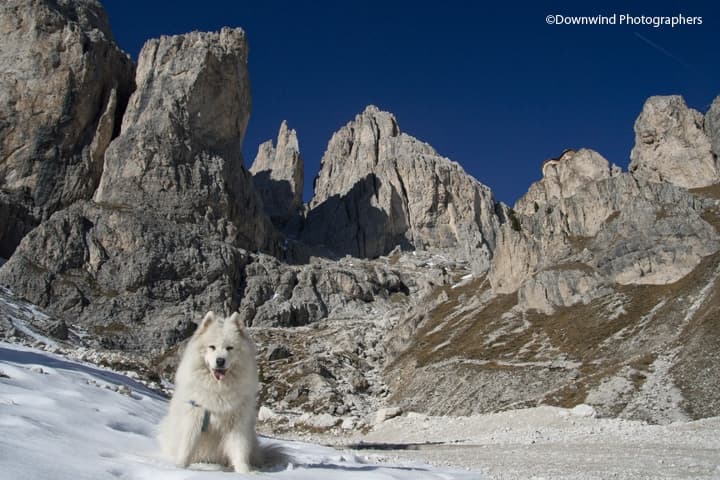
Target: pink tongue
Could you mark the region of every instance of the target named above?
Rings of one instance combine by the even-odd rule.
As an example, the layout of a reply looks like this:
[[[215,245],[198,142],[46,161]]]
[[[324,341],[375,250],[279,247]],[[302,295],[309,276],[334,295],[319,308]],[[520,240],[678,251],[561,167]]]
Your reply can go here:
[[[214,377],[219,381],[223,379],[225,376],[225,371],[213,370]]]

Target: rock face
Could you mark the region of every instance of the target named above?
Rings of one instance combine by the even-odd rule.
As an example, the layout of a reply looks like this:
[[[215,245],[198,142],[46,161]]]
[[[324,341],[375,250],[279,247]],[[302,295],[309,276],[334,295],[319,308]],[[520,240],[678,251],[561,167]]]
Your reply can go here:
[[[138,87],[130,101],[120,136],[107,149],[102,179],[93,202],[79,202],[49,219],[24,239],[11,259],[0,270],[0,281],[11,286],[13,291],[69,321],[92,330],[105,346],[128,349],[169,348],[192,332],[194,315],[201,310],[236,311],[241,301],[244,266],[249,262],[246,249],[272,249],[274,232],[253,189],[251,175],[242,167],[240,144],[249,115],[249,85],[246,72],[247,48],[243,31],[226,29],[218,33],[195,33],[149,41],[141,52],[137,81]]]
[[[304,179],[304,164],[300,153],[296,131],[288,128],[287,122],[282,121],[278,135],[276,148],[270,139],[259,146],[257,155],[250,169],[253,176],[255,187],[261,198],[266,212],[270,217],[275,225],[282,227],[287,224],[290,219],[298,214],[302,206],[302,198]]]
[[[715,231],[702,217],[708,203],[691,195],[684,189],[670,185],[639,181],[630,174],[624,173],[613,177],[590,183],[572,197],[555,200],[543,205],[531,215],[519,215],[517,230],[505,226],[499,233],[490,279],[496,293],[514,293],[524,281],[543,269],[558,265],[579,263],[601,271],[602,275],[610,281],[622,284],[665,284],[677,281],[699,264],[702,258],[715,252],[720,247]],[[518,210],[534,210],[523,198],[518,203]]]
[[[113,40],[106,14],[98,2],[91,0],[34,1],[6,0],[0,6],[0,111],[0,219],[0,256],[9,256],[25,233],[55,211],[81,199],[90,199],[100,180],[104,153],[113,136],[118,132],[120,119],[133,87],[134,67],[129,57],[117,47]]]
[[[500,222],[496,213],[496,205],[490,190],[465,173],[459,165],[439,155],[429,145],[401,132],[394,116],[371,106],[332,136],[322,161],[321,169],[315,181],[315,189],[302,238],[308,244],[323,244],[334,253],[371,258],[387,253],[395,247],[424,249],[433,248],[451,249],[475,263],[477,271],[488,270],[495,241],[495,232]]]
[[[240,151],[250,112],[250,88],[247,70],[247,45],[244,32],[240,29],[224,29],[218,33],[193,33],[148,41],[140,53],[137,76],[137,91],[132,97],[123,120],[122,133],[107,150],[103,175],[94,198],[96,202],[110,206],[150,209],[172,219],[184,222],[203,222],[209,225],[216,223],[218,232],[228,240],[244,248],[259,249],[268,248],[272,228],[263,213],[252,184],[252,178],[244,167]]]
[[[515,210],[519,213],[526,215],[531,215],[554,199],[562,199],[571,197],[589,183],[614,176],[620,173],[620,168],[614,165],[610,166],[608,161],[597,152],[587,149],[581,149],[577,151],[571,149],[566,151],[556,159],[547,160],[543,165],[543,176],[542,180],[531,185],[528,191],[515,205]]]
[[[0,282],[11,286],[13,291],[77,327],[87,331],[99,346],[130,351],[141,349],[167,349],[192,333],[197,312],[210,309],[232,311],[239,305],[238,289],[241,282],[244,264],[248,262],[247,253],[218,239],[208,238],[206,229],[195,225],[170,222],[150,213],[139,215],[130,210],[104,208],[90,202],[78,202],[44,222],[25,237],[12,257],[0,270]]]
[[[715,154],[716,160],[720,157],[720,96],[716,97],[707,113],[706,113],[704,121],[705,132],[711,142],[713,153]]]
[[[332,316],[364,316],[374,309],[380,314],[385,308],[382,304],[394,294],[406,295],[410,292],[400,275],[392,270],[367,264],[358,265],[350,261],[336,262],[318,259],[309,264],[301,266],[288,266],[269,256],[257,255],[245,269],[245,287],[240,308],[246,325],[260,327],[295,327],[307,325]]]
[[[532,185],[514,207],[518,216],[514,225],[504,225],[499,232],[490,279],[495,291],[499,293],[513,293],[528,279],[536,277],[521,290],[536,300],[538,292],[557,292],[558,275],[565,276],[565,282],[576,283],[572,268],[564,268],[552,276],[535,274],[560,265],[579,265],[592,274],[586,280],[599,285],[616,284],[665,284],[677,281],[698,265],[702,258],[715,252],[719,247],[714,229],[701,218],[707,206],[707,201],[697,199],[682,188],[670,184],[640,179],[643,175],[623,173],[597,153],[590,150],[582,149],[578,151],[567,151],[559,158],[545,163],[541,180]],[[567,299],[551,293],[549,298],[558,300],[557,305],[567,305]],[[543,279],[547,289],[538,287],[537,282]],[[541,310],[550,311],[552,307],[542,306]],[[597,274],[603,278],[598,284]]]
[[[595,299],[610,294],[614,291],[607,285],[607,281],[600,275],[589,268],[585,268],[581,265],[576,265],[554,270],[550,269],[541,271],[523,283],[518,292],[518,305],[524,310],[536,310],[548,315],[553,314],[558,307],[568,307],[579,304],[586,304]]]
[[[704,131],[702,114],[688,107],[681,96],[655,96],[647,100],[640,115],[635,123],[636,142],[631,154],[631,161],[629,169],[636,177],[655,182],[667,182],[687,188],[703,187],[720,182],[720,170],[717,159],[713,154],[710,142]]]

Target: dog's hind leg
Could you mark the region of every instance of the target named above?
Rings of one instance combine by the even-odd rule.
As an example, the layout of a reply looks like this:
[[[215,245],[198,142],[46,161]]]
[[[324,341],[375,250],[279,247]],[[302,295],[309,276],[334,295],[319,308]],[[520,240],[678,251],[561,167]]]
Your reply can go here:
[[[248,473],[250,470],[251,459],[253,454],[257,447],[257,439],[254,432],[234,431],[227,433],[223,441],[223,449],[236,473]]]

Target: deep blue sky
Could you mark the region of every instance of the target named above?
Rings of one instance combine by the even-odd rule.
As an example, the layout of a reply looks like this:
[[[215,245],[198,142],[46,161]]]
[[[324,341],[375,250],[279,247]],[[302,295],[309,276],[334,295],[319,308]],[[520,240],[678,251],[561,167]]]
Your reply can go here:
[[[331,134],[372,103],[395,114],[402,130],[434,146],[438,152],[460,163],[473,176],[493,189],[497,198],[511,204],[541,177],[540,163],[569,147],[590,147],[626,169],[634,139],[633,124],[648,95],[682,94],[690,106],[704,113],[720,90],[720,9],[715,2],[660,1],[596,2],[596,6],[576,1],[479,2],[359,1],[190,1],[104,0],[117,42],[136,59],[145,39],[195,30],[217,30],[223,26],[242,26],[249,36],[253,108],[243,150],[247,166],[253,161],[259,142],[276,137],[281,119],[297,130],[306,170],[305,199],[311,196],[312,182]],[[590,26],[546,25],[545,18],[549,14],[588,15],[611,14],[703,16],[702,26]]]

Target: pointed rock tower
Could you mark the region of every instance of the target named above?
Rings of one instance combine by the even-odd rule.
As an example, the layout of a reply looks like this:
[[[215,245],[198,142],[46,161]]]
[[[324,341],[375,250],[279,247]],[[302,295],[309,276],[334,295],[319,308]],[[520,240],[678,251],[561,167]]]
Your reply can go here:
[[[304,164],[300,153],[296,131],[288,128],[287,121],[282,121],[277,138],[276,147],[270,139],[260,145],[255,159],[250,169],[253,176],[255,187],[262,199],[265,211],[270,217],[275,225],[281,228],[301,210],[304,179]]]

